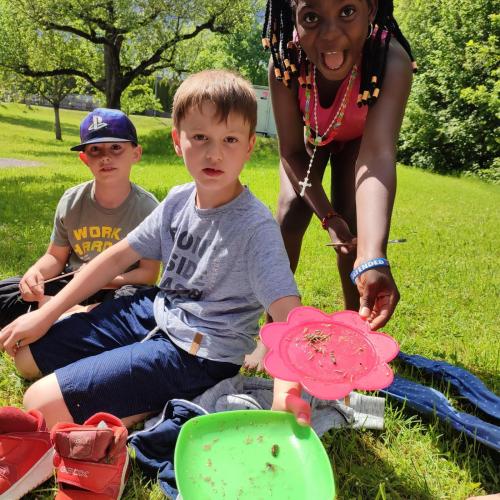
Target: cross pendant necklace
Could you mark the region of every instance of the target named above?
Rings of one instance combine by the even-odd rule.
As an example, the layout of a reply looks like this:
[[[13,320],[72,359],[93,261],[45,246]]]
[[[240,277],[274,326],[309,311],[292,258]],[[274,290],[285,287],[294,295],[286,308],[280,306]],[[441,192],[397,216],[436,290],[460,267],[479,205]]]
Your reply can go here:
[[[312,185],[310,182],[306,182],[308,181],[307,176],[303,181],[299,181],[299,185],[303,186],[302,187],[300,192],[300,196],[303,197],[304,197],[306,188],[308,187],[312,187]]]
[[[312,187],[311,181],[310,183],[309,181],[309,177],[317,147],[316,144],[313,150],[313,152],[310,158],[310,159],[306,176],[301,182],[300,180],[298,184],[302,186],[300,193],[300,197],[304,197],[306,188],[308,187]]]
[[[313,76],[312,85],[314,93],[314,105],[313,109],[315,124],[315,137],[313,138],[311,132],[311,128],[309,112],[310,106],[310,91],[306,87],[305,117],[306,135],[308,142],[312,143],[314,147],[309,163],[305,178],[297,184],[301,185],[300,196],[304,198],[306,189],[312,186],[309,178],[316,152],[318,146],[322,146],[325,138],[331,130],[335,131],[341,126],[349,98],[351,93],[352,87],[357,75],[357,65],[353,66],[347,87],[338,110],[325,131],[321,136],[319,133],[319,127],[317,115],[318,100],[318,93],[316,83],[316,67],[311,63]]]

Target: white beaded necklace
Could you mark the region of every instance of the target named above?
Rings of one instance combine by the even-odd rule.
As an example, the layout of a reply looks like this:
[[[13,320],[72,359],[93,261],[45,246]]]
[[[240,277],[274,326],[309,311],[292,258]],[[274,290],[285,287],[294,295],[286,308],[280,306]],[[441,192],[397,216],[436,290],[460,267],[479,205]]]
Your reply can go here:
[[[331,129],[336,130],[341,126],[349,98],[351,93],[352,87],[357,75],[357,65],[353,66],[347,87],[338,110],[332,120],[323,134],[319,135],[319,127],[317,115],[318,101],[318,94],[316,82],[316,67],[312,65],[313,80],[312,84],[314,95],[314,105],[313,109],[315,125],[315,137],[312,139],[310,120],[309,122],[310,94],[309,89],[306,90],[305,115],[306,136],[308,141],[314,143],[314,148],[310,159],[306,176],[303,180],[298,183],[301,187],[300,196],[304,197],[306,188],[312,186],[309,178],[318,145],[319,146],[323,145],[324,141]]]

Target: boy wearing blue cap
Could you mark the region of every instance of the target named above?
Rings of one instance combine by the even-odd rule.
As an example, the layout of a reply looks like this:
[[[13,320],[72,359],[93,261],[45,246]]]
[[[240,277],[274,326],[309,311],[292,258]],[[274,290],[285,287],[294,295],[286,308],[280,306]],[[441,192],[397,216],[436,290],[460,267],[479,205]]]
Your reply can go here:
[[[80,151],[80,158],[89,168],[93,176],[92,180],[68,189],[61,198],[56,210],[50,243],[45,254],[21,277],[15,277],[0,281],[0,328],[32,309],[40,307],[56,294],[70,281],[71,277],[57,279],[57,277],[77,271],[107,248],[120,241],[159,205],[155,196],[129,181],[132,165],[141,160],[142,150],[138,141],[135,127],[127,116],[119,110],[99,108],[86,115],[80,126],[81,143],[70,150]],[[118,296],[134,293],[138,285],[155,284],[159,271],[159,261],[141,259],[124,272],[115,277],[100,290],[87,299],[83,304],[94,304]],[[56,278],[47,284],[43,282]],[[84,310],[77,306],[74,310]]]

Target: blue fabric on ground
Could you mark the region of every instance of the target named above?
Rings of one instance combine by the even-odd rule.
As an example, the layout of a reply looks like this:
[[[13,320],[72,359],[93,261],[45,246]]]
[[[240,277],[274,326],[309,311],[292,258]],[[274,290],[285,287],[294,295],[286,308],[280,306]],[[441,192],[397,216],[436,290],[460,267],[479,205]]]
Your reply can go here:
[[[145,430],[136,432],[129,437],[129,444],[135,449],[135,459],[143,472],[153,479],[157,478],[161,488],[165,494],[173,499],[177,498],[178,491],[175,479],[174,462],[174,452],[177,439],[183,424],[194,417],[208,413],[200,407],[186,400],[174,399],[167,403],[159,420],[155,425]]]
[[[489,391],[482,381],[464,369],[443,361],[437,361],[429,359],[419,355],[411,355],[400,352],[398,358],[406,364],[417,368],[430,374],[438,376],[451,385],[462,396],[486,414],[500,420],[500,397]]]
[[[493,425],[467,413],[459,412],[453,408],[444,395],[440,392],[432,388],[427,387],[412,381],[396,376],[392,384],[386,389],[380,391],[400,401],[405,402],[407,406],[420,412],[426,414],[434,414],[451,425],[455,429],[493,449],[500,452],[500,427]]]

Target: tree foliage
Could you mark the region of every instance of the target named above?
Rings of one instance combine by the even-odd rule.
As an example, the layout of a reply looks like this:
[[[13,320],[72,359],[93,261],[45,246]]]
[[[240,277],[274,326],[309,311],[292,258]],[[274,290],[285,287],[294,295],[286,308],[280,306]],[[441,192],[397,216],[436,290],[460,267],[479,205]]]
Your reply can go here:
[[[230,33],[240,23],[252,14],[248,0],[133,0],[96,0],[92,2],[73,0],[0,0],[0,64],[26,76],[37,77],[68,75],[80,78],[105,95],[107,106],[119,108],[122,94],[135,79],[151,75],[166,68],[173,68],[178,63],[177,52],[179,45],[206,31],[218,33]],[[36,57],[34,61],[24,55],[36,51],[39,41],[49,34],[56,34],[63,46],[75,46],[76,54],[62,65],[44,63],[43,57]],[[26,47],[22,54],[17,54],[15,48],[18,39],[22,40]],[[28,27],[29,36],[24,36],[19,28],[20,24]]]
[[[258,85],[267,85],[267,70],[269,54],[262,49],[261,39],[262,19],[265,6],[264,0],[247,0],[249,9],[253,14],[249,16],[243,16],[236,25],[234,31],[228,34],[205,32],[193,40],[179,44],[176,55],[175,72],[169,70],[158,87],[158,94],[165,110],[170,110],[174,93],[181,82],[184,75],[190,73],[207,69],[222,68],[237,71],[245,77],[252,83]]]
[[[405,163],[441,172],[487,172],[493,176],[499,173],[498,147],[499,89],[499,16],[495,9],[495,2],[488,0],[442,0],[438,3],[424,0],[399,0],[397,17],[404,32],[411,42],[419,67],[414,83],[401,135],[400,156]]]
[[[268,85],[267,73],[269,54],[263,50],[261,39],[262,19],[257,15],[245,21],[244,18],[238,25],[234,32],[228,35],[223,35],[215,33],[209,33],[198,39],[190,48],[192,56],[184,58],[187,63],[186,70],[190,72],[213,68],[223,68],[237,71],[254,84],[259,85]],[[252,11],[262,13],[265,6],[263,0],[252,0]]]
[[[127,87],[122,96],[122,110],[127,114],[135,114],[140,113],[146,110],[152,110],[162,112],[163,110],[161,103],[155,95],[152,85],[154,86],[154,82],[142,81],[144,82],[136,82]]]
[[[55,120],[55,136],[57,140],[62,140],[62,134],[59,113],[60,106],[65,97],[77,88],[78,82],[74,76],[62,74],[42,77],[35,77],[22,73],[17,72],[16,68],[28,65],[35,67],[59,67],[65,65],[77,56],[77,46],[69,40],[65,40],[60,34],[51,32],[42,35],[32,24],[20,18],[18,21],[0,29],[3,35],[0,39],[0,61],[9,60],[10,64],[3,65],[3,72],[5,77],[4,92],[8,89],[11,96],[15,95],[19,99],[28,99],[35,95],[41,97],[53,107]],[[0,11],[0,19],[3,19],[3,11]],[[5,7],[1,3],[0,8]]]

